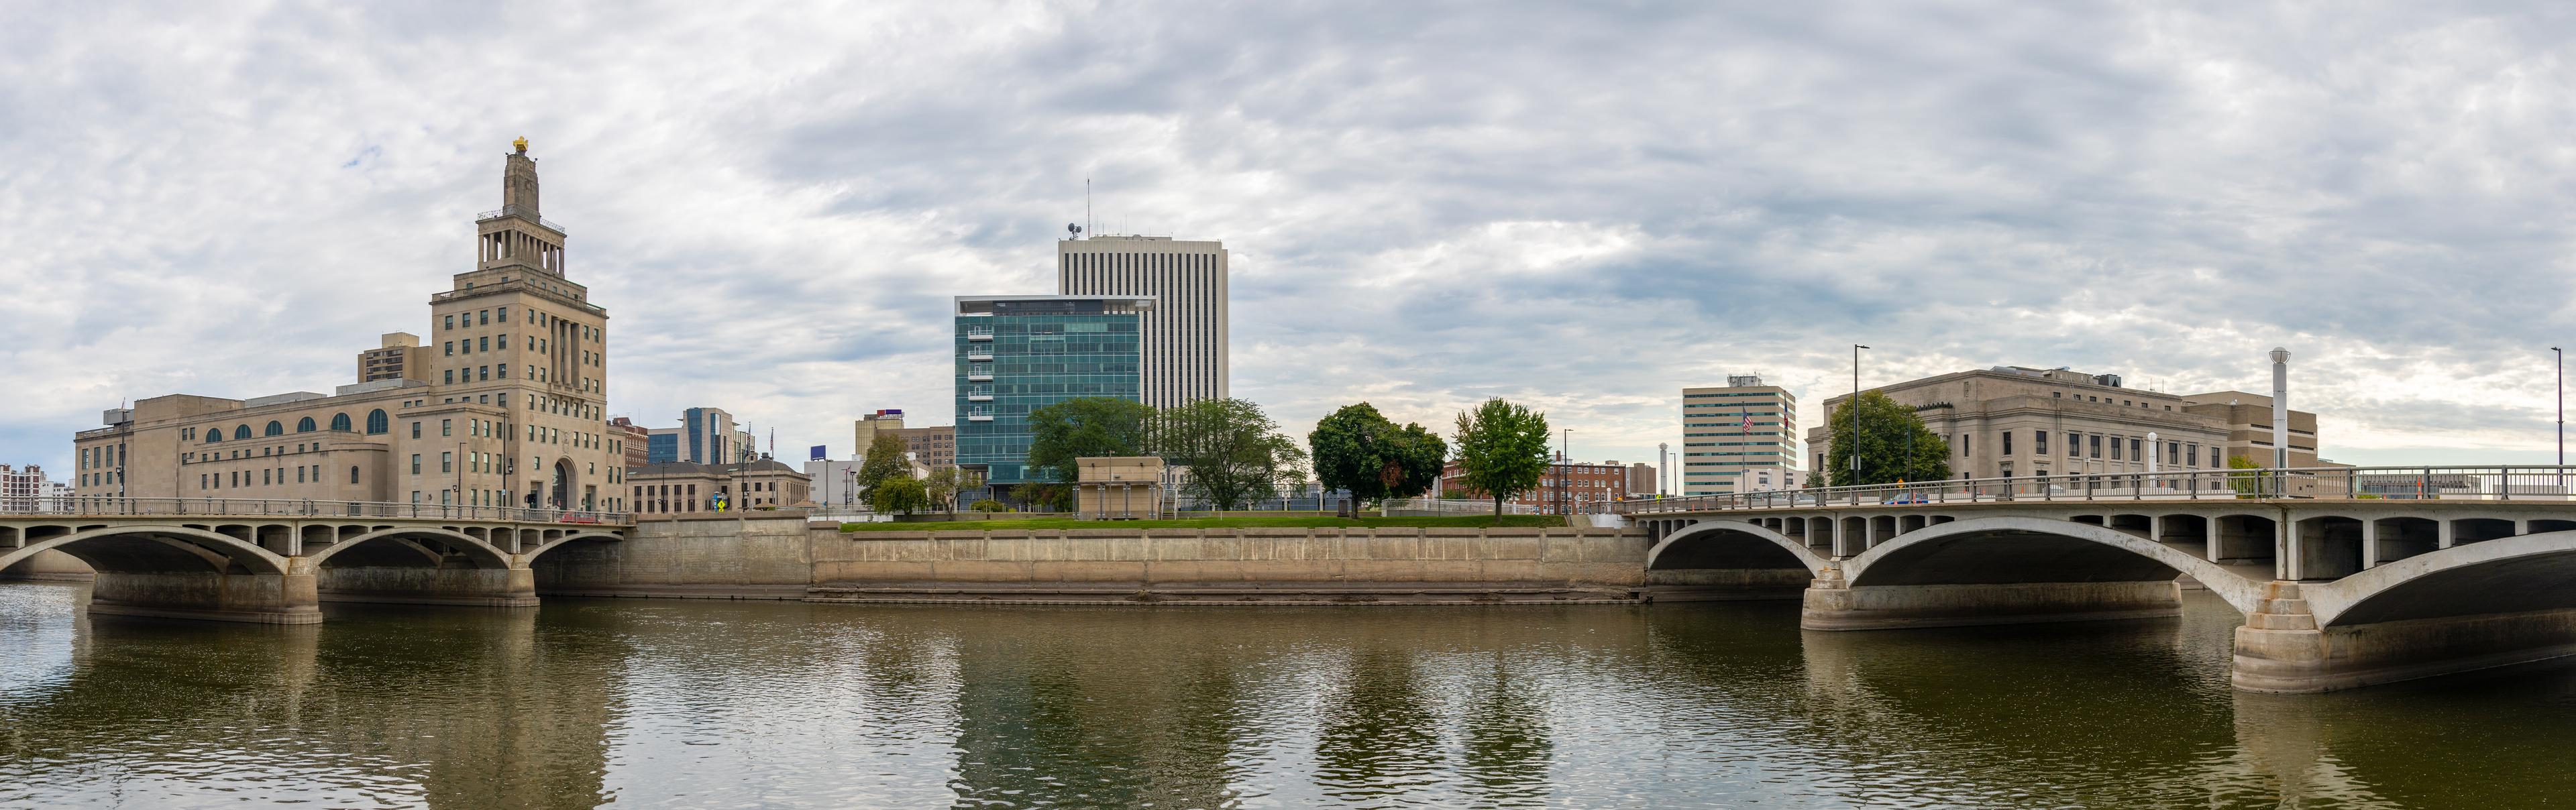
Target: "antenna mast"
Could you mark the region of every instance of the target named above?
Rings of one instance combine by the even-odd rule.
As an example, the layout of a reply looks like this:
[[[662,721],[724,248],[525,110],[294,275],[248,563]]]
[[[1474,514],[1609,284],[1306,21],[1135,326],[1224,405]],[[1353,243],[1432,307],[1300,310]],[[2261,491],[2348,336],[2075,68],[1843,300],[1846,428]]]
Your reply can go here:
[[[1095,227],[1092,211],[1091,177],[1086,176],[1085,181],[1086,215],[1084,226],[1086,232],[1091,232]]]

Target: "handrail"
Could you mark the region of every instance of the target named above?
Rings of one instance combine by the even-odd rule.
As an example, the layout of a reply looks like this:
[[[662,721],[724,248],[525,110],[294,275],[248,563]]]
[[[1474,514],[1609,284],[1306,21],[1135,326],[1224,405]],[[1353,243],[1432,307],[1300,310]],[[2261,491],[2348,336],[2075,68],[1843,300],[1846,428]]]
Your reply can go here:
[[[568,231],[558,224],[540,217],[533,211],[514,205],[508,205],[503,208],[479,213],[474,220],[478,223],[506,216],[520,216],[534,221],[560,234],[568,235]]]
[[[1735,510],[2028,501],[2260,499],[2523,500],[2576,502],[2576,465],[2496,465],[2458,467],[2422,466],[2207,469],[2073,473],[2057,475],[1964,479],[1690,496],[1622,501],[1612,505],[1613,513],[1631,515]]]
[[[634,517],[626,512],[419,503],[321,500],[91,496],[77,496],[0,498],[0,516],[24,517],[182,516],[235,517],[359,517],[469,520],[596,525],[631,525]]]

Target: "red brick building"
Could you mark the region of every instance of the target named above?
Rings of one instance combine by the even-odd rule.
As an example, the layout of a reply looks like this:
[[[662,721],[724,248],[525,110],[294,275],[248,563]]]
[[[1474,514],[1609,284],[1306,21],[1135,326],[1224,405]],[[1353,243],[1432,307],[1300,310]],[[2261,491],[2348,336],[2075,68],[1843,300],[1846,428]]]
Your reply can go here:
[[[1529,506],[1544,514],[1589,514],[1604,511],[1608,503],[1628,497],[1629,468],[1616,462],[1594,463],[1566,463],[1561,460],[1552,465],[1536,488],[1510,499],[1506,503]],[[1491,495],[1468,487],[1462,482],[1463,472],[1455,461],[1445,466],[1436,490],[1442,498],[1490,500]]]

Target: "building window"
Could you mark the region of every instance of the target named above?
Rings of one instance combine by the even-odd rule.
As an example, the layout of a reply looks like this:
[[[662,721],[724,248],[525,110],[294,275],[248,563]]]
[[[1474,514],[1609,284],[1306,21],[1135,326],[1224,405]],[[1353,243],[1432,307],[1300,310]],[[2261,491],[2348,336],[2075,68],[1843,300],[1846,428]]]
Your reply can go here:
[[[2113,461],[2122,459],[2121,447],[2122,443],[2121,439],[2117,437],[2113,437],[2110,442],[2110,457]]]
[[[366,433],[370,435],[378,435],[388,433],[390,429],[388,415],[381,409],[371,410],[367,417],[366,424]]]
[[[422,437],[422,422],[416,420],[410,423],[410,428],[411,438],[418,439]]]
[[[2197,444],[2190,444],[2186,446],[2185,457],[2186,465],[2192,467],[2196,467],[2200,466],[2199,455],[2199,449]]]
[[[2177,442],[2166,442],[2165,452],[2166,458],[2166,463],[2169,465],[2178,464],[2180,460],[2180,453],[2181,443]]]
[[[497,311],[497,320],[501,323],[508,323],[508,307],[500,307]]]
[[[481,325],[482,324],[487,325],[491,322],[490,311],[488,310],[479,311]]]
[[[444,317],[444,329],[452,331],[455,327],[455,316],[449,315]]]
[[[443,354],[446,356],[452,356],[456,354],[456,347],[454,341],[448,341],[443,344]]]
[[[2000,441],[2000,452],[2002,456],[2010,457],[2013,453],[2013,434],[2009,431],[2001,432]]]
[[[452,420],[442,419],[441,435],[444,437],[452,436]]]
[[[442,384],[453,385],[455,382],[453,369],[443,370],[442,380]]]
[[[205,435],[205,443],[215,443],[223,440],[223,433],[222,429],[218,427],[207,431]]]
[[[313,432],[317,429],[317,425],[314,419],[308,416],[300,419],[297,426],[297,433]]]
[[[265,427],[263,436],[278,436],[286,434],[283,423],[272,419]]]
[[[420,454],[412,454],[410,457],[410,474],[418,476],[421,472],[421,463],[422,459]]]
[[[2129,449],[2129,455],[2132,460],[2149,460],[2146,456],[2141,455],[2140,451],[2141,447],[2141,439],[2135,438],[2128,439]]]
[[[351,430],[351,419],[344,413],[337,413],[332,418],[330,422],[330,429],[334,431],[343,432],[347,432]]]
[[[491,339],[488,337],[479,338],[479,345],[481,351],[489,352],[491,348]]]
[[[442,474],[453,473],[453,452],[441,452],[441,470]]]
[[[2093,434],[2089,436],[2089,457],[2097,459],[2102,458],[2103,451],[2101,434]]]
[[[2082,434],[2070,432],[2067,436],[2068,455],[2070,458],[2081,457],[2083,439]]]

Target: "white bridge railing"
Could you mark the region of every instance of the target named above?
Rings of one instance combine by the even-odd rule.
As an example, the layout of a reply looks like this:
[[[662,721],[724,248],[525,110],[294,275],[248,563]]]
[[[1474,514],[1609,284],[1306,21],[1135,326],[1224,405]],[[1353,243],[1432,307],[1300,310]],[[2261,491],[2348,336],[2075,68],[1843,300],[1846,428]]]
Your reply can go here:
[[[2420,499],[2576,501],[2576,466],[2535,465],[2468,467],[2341,467],[2097,473],[1881,484],[1622,501],[1613,505],[1613,512],[1628,515],[1735,510],[1958,503],[2123,500],[2285,499]]]
[[[1412,516],[1471,515],[1492,515],[1496,506],[1489,500],[1419,498],[1400,498],[1381,501],[1381,516],[1398,516],[1399,512]],[[1536,514],[1537,507],[1505,502],[1502,510],[1504,514]]]
[[[623,512],[387,502],[271,499],[71,496],[0,498],[0,516],[16,517],[77,516],[354,517],[480,520],[545,523],[626,525],[632,518]]]

